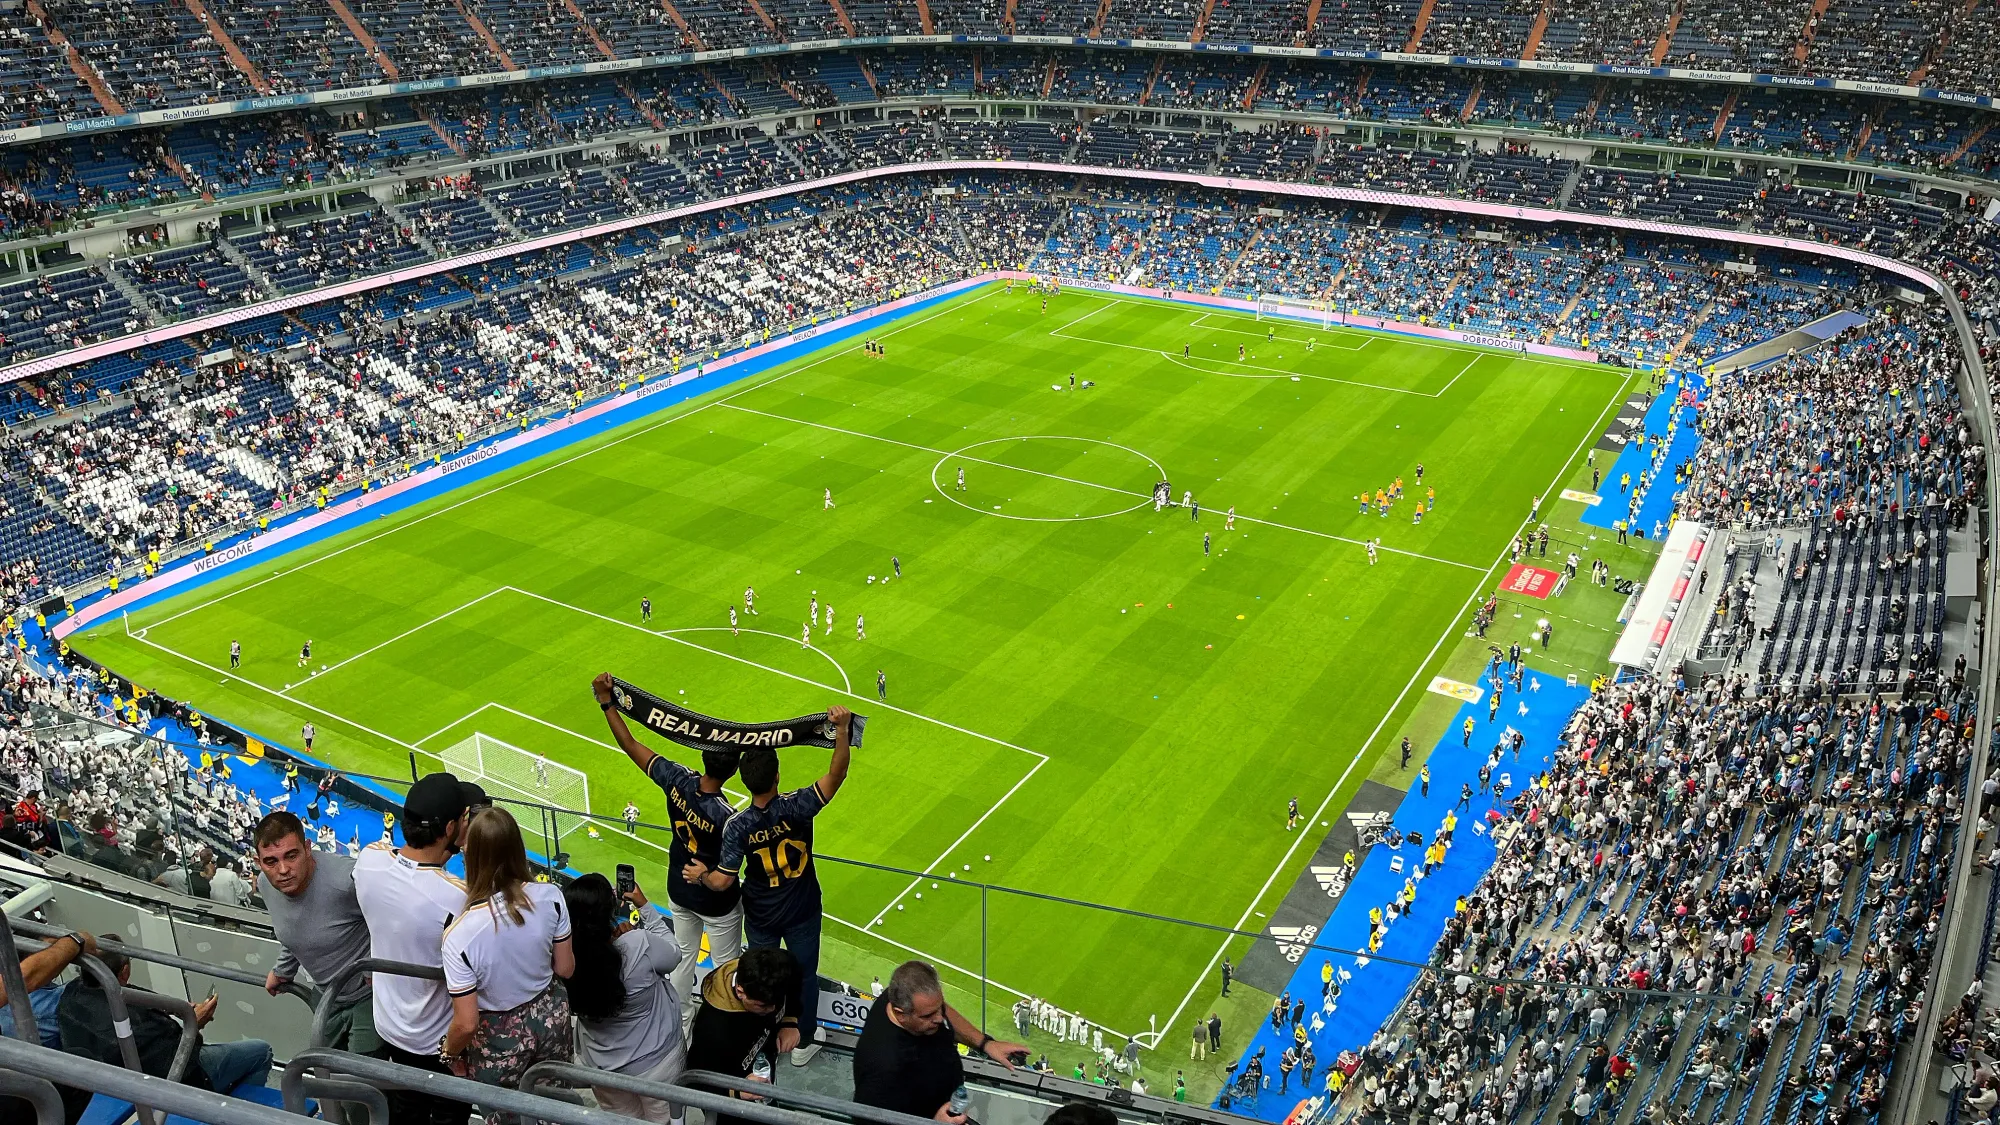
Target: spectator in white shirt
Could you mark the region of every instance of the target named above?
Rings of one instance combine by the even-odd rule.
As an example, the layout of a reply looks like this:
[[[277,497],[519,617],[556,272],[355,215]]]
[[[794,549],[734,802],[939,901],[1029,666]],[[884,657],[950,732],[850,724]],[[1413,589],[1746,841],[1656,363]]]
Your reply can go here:
[[[445,772],[420,778],[405,795],[402,826],[406,843],[400,850],[383,843],[369,846],[354,864],[356,898],[369,928],[371,957],[441,968],[443,936],[448,925],[466,906],[466,885],[445,870],[444,863],[461,849],[468,808],[487,799],[482,790]],[[438,1072],[446,1069],[438,1056],[453,1014],[449,997],[440,981],[376,972],[372,978],[374,1023],[389,1061]],[[389,1090],[390,1119],[398,1125],[465,1125],[469,1106],[412,1090]]]
[[[680,1006],[666,980],[684,956],[665,918],[636,886],[620,899],[605,876],[593,872],[573,881],[565,891],[572,919],[577,970],[567,983],[570,1003],[582,1026],[582,1062],[597,1068],[653,1082],[674,1083],[686,1068]],[[599,1085],[594,1090],[599,1107],[653,1123],[682,1122],[681,1106]],[[640,923],[631,921],[635,906]]]
[[[554,884],[534,882],[517,822],[505,809],[488,808],[475,811],[469,822],[465,852],[466,888],[464,911],[444,932],[442,946],[446,985],[451,997],[451,1020],[440,1051],[456,1073],[490,1085],[513,1087],[529,1067],[547,1060],[568,1060],[572,1055],[571,1014],[566,991],[555,978],[569,979],[575,969],[569,911],[561,891]],[[506,1125],[510,1115],[488,1111],[487,1125]]]
[[[238,907],[246,907],[250,904],[251,889],[250,884],[240,874],[233,863],[217,865],[210,877],[210,899],[215,902]]]

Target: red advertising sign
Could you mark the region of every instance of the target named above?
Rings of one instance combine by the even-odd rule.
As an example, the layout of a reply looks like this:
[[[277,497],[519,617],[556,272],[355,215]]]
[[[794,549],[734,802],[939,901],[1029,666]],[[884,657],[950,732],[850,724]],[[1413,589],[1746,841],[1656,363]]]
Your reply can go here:
[[[1558,572],[1516,563],[1506,575],[1500,588],[1500,593],[1522,595],[1544,600],[1552,594],[1560,577]]]

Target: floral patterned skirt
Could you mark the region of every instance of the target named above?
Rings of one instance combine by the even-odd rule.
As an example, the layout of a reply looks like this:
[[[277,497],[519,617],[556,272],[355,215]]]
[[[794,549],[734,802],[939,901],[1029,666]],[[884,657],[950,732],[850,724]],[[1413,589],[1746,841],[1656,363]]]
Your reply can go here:
[[[482,1012],[479,1028],[464,1053],[469,1078],[486,1084],[514,1088],[528,1069],[542,1061],[569,1061],[573,1053],[571,1010],[561,980],[553,980],[549,988],[529,1002],[503,1012]],[[483,1115],[487,1125],[522,1125],[518,1115],[488,1110]]]

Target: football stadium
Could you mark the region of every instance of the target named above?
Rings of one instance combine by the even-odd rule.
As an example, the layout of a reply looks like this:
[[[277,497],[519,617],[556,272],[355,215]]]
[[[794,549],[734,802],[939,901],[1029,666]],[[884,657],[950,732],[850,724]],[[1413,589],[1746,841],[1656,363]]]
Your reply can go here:
[[[2000,863],[1992,444],[2000,315],[2000,25],[1991,0],[1165,0],[0,0],[0,927],[0,1121],[6,1125],[611,1124],[946,1125],[1993,1125],[2000,1120]]]

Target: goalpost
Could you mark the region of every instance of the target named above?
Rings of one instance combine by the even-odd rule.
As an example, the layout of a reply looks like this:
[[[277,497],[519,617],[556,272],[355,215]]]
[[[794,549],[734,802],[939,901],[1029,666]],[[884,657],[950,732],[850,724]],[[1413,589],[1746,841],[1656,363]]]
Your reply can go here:
[[[440,755],[446,769],[462,779],[479,782],[492,796],[529,802],[562,810],[590,811],[587,777],[582,771],[477,732],[445,749]],[[556,829],[563,837],[578,829],[586,820],[574,812],[556,811]]]
[[[1273,295],[1260,295],[1256,301],[1255,312],[1257,320],[1280,318],[1313,323],[1324,329],[1332,327],[1334,317],[1331,300],[1315,302]]]

